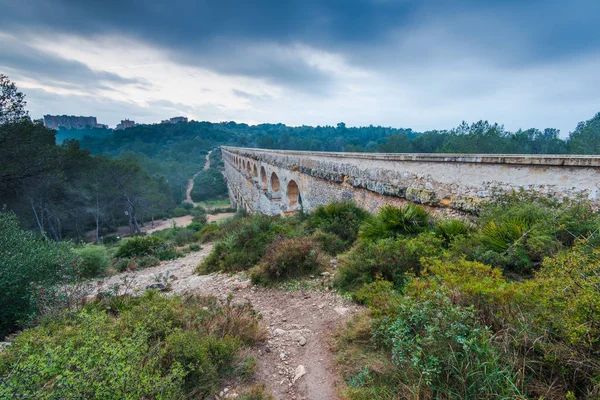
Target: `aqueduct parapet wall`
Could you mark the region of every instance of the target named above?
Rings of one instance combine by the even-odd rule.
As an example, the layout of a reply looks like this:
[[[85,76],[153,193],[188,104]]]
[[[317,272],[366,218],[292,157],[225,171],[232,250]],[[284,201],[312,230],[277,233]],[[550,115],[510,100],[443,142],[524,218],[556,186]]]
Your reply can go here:
[[[344,153],[288,151],[227,147],[223,146],[222,151],[230,199],[235,207],[270,215],[289,214],[302,208],[307,211],[335,200],[352,200],[372,212],[386,204],[400,205],[408,201],[434,207],[443,207],[469,212],[476,210],[481,201],[488,199],[496,193],[524,189],[559,198],[584,196],[600,206],[600,156],[493,155]]]

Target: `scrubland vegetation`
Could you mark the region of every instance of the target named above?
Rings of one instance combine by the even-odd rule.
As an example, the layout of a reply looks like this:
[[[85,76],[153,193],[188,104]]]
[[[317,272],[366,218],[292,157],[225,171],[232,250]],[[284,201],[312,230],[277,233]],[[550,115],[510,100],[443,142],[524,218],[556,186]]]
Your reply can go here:
[[[14,342],[0,354],[0,398],[112,398],[142,399],[206,398],[219,389],[222,382],[236,380],[241,384],[253,377],[256,361],[243,350],[267,338],[257,316],[250,305],[234,305],[209,297],[165,297],[154,291],[149,291],[140,297],[114,297],[91,303],[76,311],[66,312],[47,320],[17,336]],[[260,388],[252,388],[245,398],[261,392]]]
[[[596,398],[600,393],[600,365],[598,361],[600,330],[600,277],[598,273],[600,215],[584,200],[560,201],[524,193],[514,193],[483,205],[479,215],[461,219],[442,219],[415,205],[383,208],[373,217],[351,203],[335,203],[320,207],[307,215],[300,214],[290,217],[240,216],[219,226],[205,227],[204,234],[211,240],[218,240],[212,253],[198,268],[199,272],[249,270],[253,282],[270,286],[282,280],[315,274],[329,267],[323,254],[339,255],[339,266],[335,272],[334,287],[366,306],[367,310],[338,332],[336,339],[337,358],[346,382],[345,396],[352,399],[384,398]]]

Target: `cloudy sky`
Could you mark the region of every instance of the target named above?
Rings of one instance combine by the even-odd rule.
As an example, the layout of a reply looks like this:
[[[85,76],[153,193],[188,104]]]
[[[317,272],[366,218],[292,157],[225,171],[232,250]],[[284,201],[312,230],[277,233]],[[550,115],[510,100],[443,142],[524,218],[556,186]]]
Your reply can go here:
[[[149,123],[177,115],[208,121],[232,120],[249,123],[280,122],[292,125],[316,124],[383,125],[421,130],[450,128],[462,122],[484,119],[505,124],[506,129],[558,127],[565,136],[581,120],[589,119],[600,110],[600,0],[366,0],[296,1],[274,0],[0,0],[0,72],[8,75],[26,93],[32,117],[48,114],[95,115],[99,121],[113,126],[123,118]]]

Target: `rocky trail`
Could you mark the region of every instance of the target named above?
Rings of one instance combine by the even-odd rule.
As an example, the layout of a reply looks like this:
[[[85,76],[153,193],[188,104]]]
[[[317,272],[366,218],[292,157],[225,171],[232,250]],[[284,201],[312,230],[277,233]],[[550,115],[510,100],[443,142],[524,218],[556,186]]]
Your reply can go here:
[[[211,150],[207,153],[206,157],[206,161],[204,166],[203,169],[195,173],[191,179],[189,180],[188,185],[186,191],[186,202],[192,204],[195,208],[198,204],[194,202],[191,197],[191,193],[193,189],[195,179],[200,173],[201,172],[210,168],[210,156],[213,150]]]
[[[329,343],[332,331],[341,323],[348,319],[359,310],[358,306],[336,293],[324,289],[288,290],[253,286],[243,275],[229,275],[217,273],[201,276],[194,274],[194,268],[212,251],[212,244],[207,244],[200,251],[191,253],[180,259],[164,262],[153,268],[115,275],[92,283],[90,296],[109,290],[117,290],[121,293],[142,291],[148,288],[169,289],[169,293],[212,295],[225,300],[230,294],[235,302],[250,302],[262,316],[262,321],[269,333],[267,341],[254,350],[258,361],[256,379],[267,384],[276,399],[286,399],[327,400],[336,398],[337,376]],[[318,276],[313,279],[315,288],[327,283],[329,276]],[[223,398],[235,398],[235,388],[228,388],[228,393],[222,392]]]

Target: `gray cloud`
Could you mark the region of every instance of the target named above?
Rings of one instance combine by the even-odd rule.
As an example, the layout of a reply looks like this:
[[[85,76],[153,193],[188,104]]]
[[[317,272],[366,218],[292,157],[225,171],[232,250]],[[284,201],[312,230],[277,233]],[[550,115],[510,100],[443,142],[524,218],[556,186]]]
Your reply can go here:
[[[0,68],[11,71],[21,77],[31,77],[50,85],[63,88],[84,90],[88,91],[98,89],[110,89],[106,84],[121,85],[129,85],[146,86],[146,82],[140,79],[129,79],[110,72],[92,70],[87,66],[79,62],[65,59],[55,55],[38,50],[9,36],[0,36],[0,46],[2,50],[0,54]]]
[[[262,79],[285,90],[285,100],[251,94],[247,88],[233,91],[234,95],[252,103],[251,109],[239,111],[240,118],[268,121],[280,120],[296,123],[334,123],[343,119],[358,124],[378,123],[407,126],[406,120],[421,128],[448,128],[447,124],[478,118],[497,119],[512,128],[550,123],[565,130],[574,127],[578,120],[591,117],[600,106],[594,57],[600,56],[600,25],[596,20],[600,12],[600,2],[587,0],[429,0],[321,0],[289,1],[131,0],[32,0],[26,1],[0,0],[0,30],[20,34],[64,33],[90,39],[106,36],[132,38],[167,52],[172,62],[208,69],[219,74]],[[34,75],[71,87],[90,84],[99,89],[109,84],[135,84],[144,86],[145,82],[119,82],[119,75],[92,71],[85,66],[42,53],[2,49],[0,61],[25,75]],[[321,68],[292,50],[298,45],[339,55],[350,67],[366,71],[368,78],[350,78],[342,71]],[[231,115],[216,101],[196,113],[220,119]],[[185,105],[174,104],[158,110],[186,110]]]

